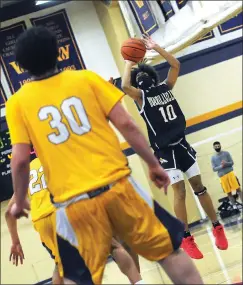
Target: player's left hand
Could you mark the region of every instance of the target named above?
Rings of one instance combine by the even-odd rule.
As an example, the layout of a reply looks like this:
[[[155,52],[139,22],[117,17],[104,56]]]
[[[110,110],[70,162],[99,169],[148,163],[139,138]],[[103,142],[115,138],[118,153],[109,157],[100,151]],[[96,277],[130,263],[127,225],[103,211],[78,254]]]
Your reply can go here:
[[[22,217],[24,217],[28,218],[28,212],[26,210],[30,211],[30,206],[28,201],[26,199],[22,205],[19,205],[16,203],[13,204],[10,210],[11,215],[15,218],[18,219]]]
[[[149,35],[143,34],[143,38],[142,40],[145,45],[147,50],[151,50],[155,48],[157,45],[157,44]]]
[[[112,85],[114,82],[114,81],[113,77],[110,77],[109,81],[107,82],[110,82]]]
[[[15,264],[17,267],[20,261],[20,264],[23,264],[24,256],[24,255],[21,244],[19,243],[15,243],[17,244],[12,244],[11,248],[10,253],[9,261],[11,262],[12,261],[14,266]]]

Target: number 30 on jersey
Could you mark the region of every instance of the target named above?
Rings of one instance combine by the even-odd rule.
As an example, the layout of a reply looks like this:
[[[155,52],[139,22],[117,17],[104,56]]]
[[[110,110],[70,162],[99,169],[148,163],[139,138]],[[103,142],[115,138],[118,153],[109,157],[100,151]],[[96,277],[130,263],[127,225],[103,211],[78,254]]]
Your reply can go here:
[[[74,97],[70,97],[62,102],[60,109],[54,106],[46,106],[41,108],[38,115],[40,120],[43,121],[47,120],[51,117],[49,124],[51,129],[55,130],[47,136],[49,141],[54,144],[59,144],[63,143],[69,139],[71,133],[78,135],[82,135],[89,132],[91,128],[90,123],[86,114],[84,107],[80,98]],[[67,124],[63,123],[65,118],[71,130],[69,130]]]

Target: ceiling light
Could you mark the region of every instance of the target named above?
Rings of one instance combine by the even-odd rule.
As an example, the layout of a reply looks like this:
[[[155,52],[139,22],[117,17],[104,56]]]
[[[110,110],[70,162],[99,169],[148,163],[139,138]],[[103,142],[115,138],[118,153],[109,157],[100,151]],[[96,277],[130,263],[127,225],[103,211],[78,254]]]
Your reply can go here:
[[[36,5],[39,5],[44,4],[48,2],[50,2],[50,0],[47,0],[43,1],[36,1]]]

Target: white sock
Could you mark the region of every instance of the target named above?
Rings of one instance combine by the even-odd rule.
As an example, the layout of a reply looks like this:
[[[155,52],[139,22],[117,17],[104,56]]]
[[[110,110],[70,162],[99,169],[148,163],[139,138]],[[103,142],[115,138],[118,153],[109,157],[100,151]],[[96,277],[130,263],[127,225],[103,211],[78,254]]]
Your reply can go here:
[[[141,280],[136,283],[135,284],[135,285],[138,284],[144,284],[146,283],[142,280]]]

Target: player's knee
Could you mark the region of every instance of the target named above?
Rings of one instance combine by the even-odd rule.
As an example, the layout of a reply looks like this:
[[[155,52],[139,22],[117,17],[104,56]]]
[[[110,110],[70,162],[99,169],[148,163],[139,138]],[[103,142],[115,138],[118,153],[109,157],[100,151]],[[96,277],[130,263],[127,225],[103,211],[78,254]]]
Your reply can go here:
[[[205,186],[201,186],[195,189],[194,190],[194,194],[199,197],[206,194],[207,192],[207,188]]]

